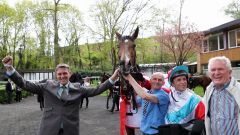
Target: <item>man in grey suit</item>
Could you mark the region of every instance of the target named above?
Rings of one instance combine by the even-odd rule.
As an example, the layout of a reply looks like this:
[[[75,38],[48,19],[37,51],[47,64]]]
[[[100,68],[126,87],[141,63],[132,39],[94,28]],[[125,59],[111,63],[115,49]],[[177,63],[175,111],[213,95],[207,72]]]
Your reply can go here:
[[[71,75],[69,66],[66,64],[60,64],[56,67],[55,71],[56,75],[56,80],[48,80],[44,83],[35,83],[25,80],[12,66],[13,61],[11,56],[6,56],[2,61],[7,70],[7,74],[12,81],[19,87],[32,93],[42,94],[44,98],[44,104],[45,106],[40,126],[38,135],[79,135],[79,105],[82,97],[91,97],[99,94],[113,86],[114,82],[118,79],[118,68],[111,77],[102,84],[96,88],[92,88],[86,87],[81,86],[80,83],[72,83],[68,81]]]

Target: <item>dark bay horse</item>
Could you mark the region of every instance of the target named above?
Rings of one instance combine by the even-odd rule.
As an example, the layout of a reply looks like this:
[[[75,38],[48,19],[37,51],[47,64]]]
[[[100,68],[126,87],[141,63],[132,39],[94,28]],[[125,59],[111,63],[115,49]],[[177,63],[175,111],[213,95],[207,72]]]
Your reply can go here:
[[[189,78],[189,88],[192,89],[193,89],[197,86],[202,86],[204,90],[204,94],[207,87],[211,82],[210,76],[209,78],[207,75],[200,75],[198,76],[193,76]]]
[[[117,32],[116,31],[116,35],[118,40],[118,61],[120,68],[120,70],[121,74],[125,75],[132,74],[136,74],[140,72],[139,69],[138,67],[137,69],[136,58],[136,51],[135,46],[136,48],[135,40],[137,37],[139,32],[139,28],[137,27],[133,34],[130,36],[123,36]],[[124,80],[122,76],[120,78],[120,94],[122,98],[123,96],[128,100],[132,100],[132,106],[133,110],[137,109],[137,106],[134,95],[134,91],[132,87],[128,82]]]
[[[112,98],[113,98],[113,87],[109,88],[109,93],[107,97],[106,108],[109,109],[109,99]],[[108,79],[112,76],[111,75],[104,72],[101,76],[100,74],[100,82],[103,83]]]
[[[83,82],[84,84],[83,79],[80,73],[76,72],[74,73],[73,73],[69,79],[70,82],[74,83],[75,82],[79,82],[77,83],[83,84]]]

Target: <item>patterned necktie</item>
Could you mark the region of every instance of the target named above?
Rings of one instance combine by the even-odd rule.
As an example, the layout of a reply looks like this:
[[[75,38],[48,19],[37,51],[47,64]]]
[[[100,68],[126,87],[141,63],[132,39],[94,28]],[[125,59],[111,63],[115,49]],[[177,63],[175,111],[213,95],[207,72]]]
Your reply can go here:
[[[67,98],[67,87],[65,86],[60,87],[62,88],[62,90],[61,99],[66,100]]]
[[[149,104],[150,101],[145,100],[143,108],[143,116],[146,116],[147,112],[147,108]],[[154,92],[151,90],[149,90],[148,93],[151,94]]]

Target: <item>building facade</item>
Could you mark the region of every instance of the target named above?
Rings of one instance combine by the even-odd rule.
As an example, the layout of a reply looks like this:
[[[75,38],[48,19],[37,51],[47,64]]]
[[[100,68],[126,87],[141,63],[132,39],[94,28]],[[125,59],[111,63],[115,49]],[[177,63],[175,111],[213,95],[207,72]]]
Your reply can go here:
[[[198,60],[197,71],[201,73],[207,73],[207,70],[208,60],[213,57],[220,56],[224,56],[228,57],[231,61],[233,69],[233,75],[236,79],[240,80],[240,19],[238,19],[221,25],[210,29],[204,32],[205,38],[205,39],[202,44],[202,48],[201,46],[202,51],[198,56]]]

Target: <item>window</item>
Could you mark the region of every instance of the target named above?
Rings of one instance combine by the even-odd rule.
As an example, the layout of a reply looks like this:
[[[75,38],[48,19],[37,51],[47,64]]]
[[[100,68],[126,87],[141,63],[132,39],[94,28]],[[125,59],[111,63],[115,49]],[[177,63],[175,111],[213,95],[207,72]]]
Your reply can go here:
[[[233,47],[237,46],[236,45],[235,31],[230,31],[229,34],[229,44],[230,48]]]
[[[222,50],[225,48],[224,45],[224,37],[222,33],[218,33],[220,34],[217,34],[209,36],[208,41],[207,43],[207,41],[205,42],[204,40],[203,45],[203,52],[211,51]],[[209,45],[206,45],[207,44]]]
[[[213,51],[218,50],[218,36],[213,36],[209,38],[209,51]]]
[[[234,67],[240,67],[240,61],[234,61],[236,62],[231,62],[233,68]]]
[[[220,35],[219,36],[219,48],[220,50],[224,49],[224,45],[223,34],[222,34]]]
[[[237,46],[240,46],[240,30],[238,31],[237,32]]]
[[[234,31],[230,31],[228,37],[229,35],[228,39],[229,37],[229,47],[231,48],[235,47],[239,47],[240,45],[240,30],[232,30]]]
[[[203,69],[208,69],[208,64],[205,64],[203,65],[202,66]]]

